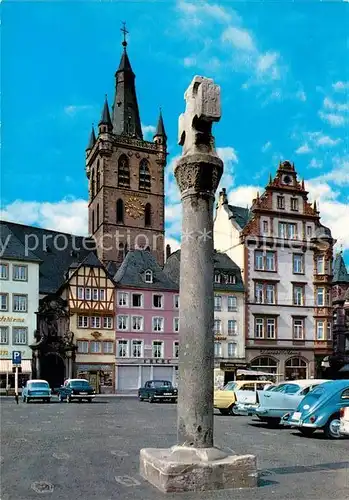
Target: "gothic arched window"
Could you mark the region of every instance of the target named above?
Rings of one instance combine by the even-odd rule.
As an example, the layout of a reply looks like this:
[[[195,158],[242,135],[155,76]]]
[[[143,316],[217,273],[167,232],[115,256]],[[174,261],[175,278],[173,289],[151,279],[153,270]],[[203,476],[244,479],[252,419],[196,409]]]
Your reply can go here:
[[[96,228],[100,227],[99,226],[100,221],[99,212],[99,204],[97,204],[96,211]]]
[[[92,235],[95,231],[95,217],[94,210],[92,210],[92,219],[91,221]]]
[[[119,262],[122,262],[124,259],[126,255],[127,251],[127,245],[122,242],[120,242],[118,246],[118,258]]]
[[[150,175],[149,164],[147,160],[146,159],[142,159],[140,163],[139,170],[139,189],[142,190],[146,191],[150,191],[151,187],[151,179]]]
[[[145,226],[151,226],[151,204],[149,203],[148,202],[145,206]]]
[[[100,162],[98,159],[97,163],[96,176],[96,194],[99,191],[100,187]]]
[[[118,199],[116,203],[116,222],[119,223],[123,223],[124,221],[124,204],[122,199]]]
[[[92,170],[91,175],[90,185],[91,195],[91,199],[93,199],[95,195],[95,175],[94,170]]]
[[[130,187],[130,174],[129,161],[126,155],[122,154],[119,158],[118,163],[118,186],[121,187]]]

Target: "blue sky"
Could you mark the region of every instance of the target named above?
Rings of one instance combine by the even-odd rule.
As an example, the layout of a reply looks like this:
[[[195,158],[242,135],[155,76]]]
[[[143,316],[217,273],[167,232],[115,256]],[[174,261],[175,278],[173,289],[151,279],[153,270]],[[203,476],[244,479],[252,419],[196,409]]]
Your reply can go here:
[[[84,170],[84,153],[92,121],[98,123],[105,93],[112,102],[114,87],[114,74],[121,56],[121,22],[126,21],[130,33],[128,51],[136,77],[137,92],[142,122],[147,138],[151,139],[160,106],[162,106],[169,146],[169,161],[166,172],[166,228],[169,241],[179,240],[180,222],[179,194],[172,173],[174,159],[181,152],[177,144],[177,120],[184,107],[183,94],[195,73],[211,77],[222,86],[222,120],[213,128],[219,153],[225,161],[225,172],[221,185],[227,188],[231,203],[246,206],[268,181],[269,172],[274,173],[281,159],[293,160],[299,175],[304,177],[312,199],[319,202],[323,223],[330,226],[334,235],[345,250],[346,261],[349,265],[349,155],[348,151],[349,85],[349,41],[347,25],[349,3],[309,1],[299,2],[207,2],[203,1],[73,2],[3,2],[2,7],[2,164],[1,181],[2,216],[11,220],[79,233],[86,232],[87,181]]]

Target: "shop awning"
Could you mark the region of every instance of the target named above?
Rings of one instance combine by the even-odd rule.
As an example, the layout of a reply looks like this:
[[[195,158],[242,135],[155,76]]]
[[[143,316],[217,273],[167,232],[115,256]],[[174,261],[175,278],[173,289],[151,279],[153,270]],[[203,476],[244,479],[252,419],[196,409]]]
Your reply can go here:
[[[12,360],[7,360],[1,359],[0,362],[0,373],[4,374],[5,373],[12,373]],[[31,373],[32,369],[31,362],[31,360],[22,360],[21,364],[22,372],[23,373]]]

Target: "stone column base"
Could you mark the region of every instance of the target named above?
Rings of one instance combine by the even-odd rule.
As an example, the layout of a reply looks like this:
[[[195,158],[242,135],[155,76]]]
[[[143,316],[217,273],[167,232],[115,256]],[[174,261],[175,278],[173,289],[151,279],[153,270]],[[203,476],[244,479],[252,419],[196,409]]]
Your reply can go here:
[[[201,491],[238,488],[249,488],[256,487],[258,479],[256,457],[252,455],[230,455],[216,448],[197,449],[189,447],[176,446],[169,449],[161,449],[149,448],[140,450],[140,473],[143,478],[163,492],[172,492]]]

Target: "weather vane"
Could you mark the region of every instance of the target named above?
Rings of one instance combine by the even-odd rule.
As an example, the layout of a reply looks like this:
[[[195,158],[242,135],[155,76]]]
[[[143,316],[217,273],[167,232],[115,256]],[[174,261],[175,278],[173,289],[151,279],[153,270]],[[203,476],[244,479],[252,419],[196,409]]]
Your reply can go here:
[[[126,22],[122,22],[123,27],[122,27],[120,31],[123,33],[123,40],[122,45],[123,45],[125,49],[127,45],[126,35],[129,33],[126,28]]]

